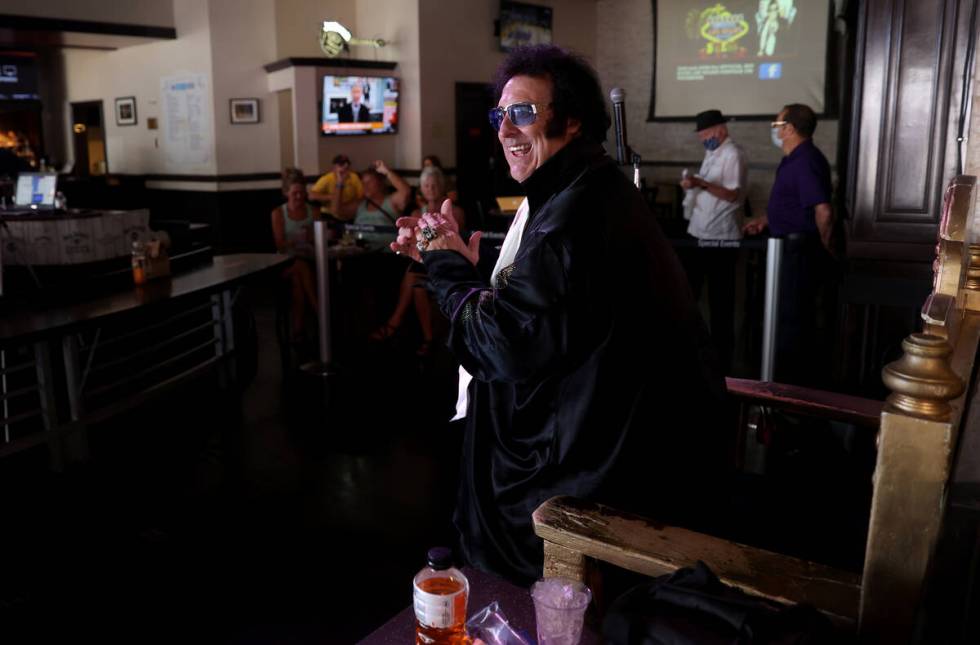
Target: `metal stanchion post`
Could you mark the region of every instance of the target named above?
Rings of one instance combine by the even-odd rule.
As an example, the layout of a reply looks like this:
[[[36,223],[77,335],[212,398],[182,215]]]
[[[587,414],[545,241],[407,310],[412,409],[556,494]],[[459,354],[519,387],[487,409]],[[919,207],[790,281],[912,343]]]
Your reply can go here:
[[[761,381],[773,381],[776,347],[776,340],[778,332],[778,317],[780,274],[784,240],[780,238],[770,237],[767,244],[767,258],[764,319],[761,374]]]
[[[329,266],[327,233],[328,227],[326,221],[315,221],[314,226],[315,258],[317,279],[319,350],[319,360],[307,363],[300,367],[306,372],[320,376],[328,376],[334,373],[332,365],[331,328],[329,290]]]
[[[776,342],[778,331],[779,287],[782,256],[785,242],[782,238],[769,237],[767,246],[765,296],[762,349],[761,380],[769,382],[773,380],[776,355]],[[770,411],[764,406],[751,406],[747,411],[747,424],[743,460],[743,469],[748,473],[762,474],[766,473],[768,449],[761,439],[769,420]]]

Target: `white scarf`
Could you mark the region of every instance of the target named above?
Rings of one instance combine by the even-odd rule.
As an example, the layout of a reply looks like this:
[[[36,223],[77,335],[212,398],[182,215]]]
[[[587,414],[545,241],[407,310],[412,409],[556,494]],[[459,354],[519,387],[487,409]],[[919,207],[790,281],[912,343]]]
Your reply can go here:
[[[501,269],[513,264],[521,243],[529,209],[528,200],[525,198],[520,205],[501,247],[500,253],[493,269],[490,285],[497,289],[497,278]],[[468,405],[468,397],[467,393],[468,387],[473,377],[460,365],[458,384],[458,395],[455,416],[450,420],[454,421],[465,417]]]

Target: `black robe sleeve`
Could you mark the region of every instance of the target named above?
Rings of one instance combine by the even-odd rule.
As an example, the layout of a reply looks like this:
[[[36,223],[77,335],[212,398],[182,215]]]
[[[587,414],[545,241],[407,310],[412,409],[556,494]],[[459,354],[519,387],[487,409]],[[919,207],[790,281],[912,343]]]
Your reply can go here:
[[[452,321],[449,345],[466,370],[482,381],[525,382],[553,368],[570,349],[570,329],[568,315],[571,308],[568,274],[570,254],[565,241],[542,232],[525,237],[513,265],[502,269],[497,288],[492,288],[463,255],[450,251],[435,251],[425,254],[424,261],[430,277],[430,285],[444,314]]]

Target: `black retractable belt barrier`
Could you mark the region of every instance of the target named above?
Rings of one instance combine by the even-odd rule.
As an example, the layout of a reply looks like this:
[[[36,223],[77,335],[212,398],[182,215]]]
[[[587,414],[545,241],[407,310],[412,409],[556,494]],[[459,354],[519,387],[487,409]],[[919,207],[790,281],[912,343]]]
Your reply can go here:
[[[728,249],[765,250],[767,255],[762,367],[762,380],[771,380],[775,361],[775,343],[777,331],[777,320],[779,272],[783,243],[781,238],[771,237],[767,239],[715,240],[708,240],[692,238],[673,238],[669,241],[675,248]],[[397,235],[398,229],[393,226],[382,226],[348,223],[336,223],[332,225],[337,230],[355,233],[380,233]],[[498,247],[507,235],[500,232],[483,232],[482,243]],[[465,232],[460,235],[465,242],[469,237],[469,232]],[[320,270],[318,252],[318,275]],[[325,306],[321,302],[321,309]]]
[[[355,233],[377,233],[397,235],[398,228],[391,226],[371,225],[347,223],[333,224],[334,229],[342,232],[345,231]],[[482,237],[483,240],[503,240],[507,234],[499,232],[483,232]],[[464,231],[460,235],[464,242],[468,240],[472,232],[468,231]]]

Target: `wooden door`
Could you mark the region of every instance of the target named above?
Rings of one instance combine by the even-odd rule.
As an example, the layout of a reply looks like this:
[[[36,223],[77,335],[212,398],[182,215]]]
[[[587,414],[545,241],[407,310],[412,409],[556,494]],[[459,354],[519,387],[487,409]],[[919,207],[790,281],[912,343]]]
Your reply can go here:
[[[848,255],[854,257],[928,262],[934,251],[944,185],[961,171],[958,165],[960,119],[968,104],[962,100],[964,84],[970,92],[969,44],[976,34],[974,7],[977,0],[870,0],[860,3],[853,105],[853,125],[848,164],[850,213]]]

